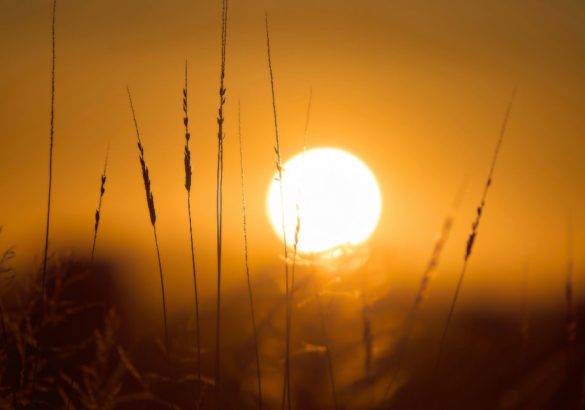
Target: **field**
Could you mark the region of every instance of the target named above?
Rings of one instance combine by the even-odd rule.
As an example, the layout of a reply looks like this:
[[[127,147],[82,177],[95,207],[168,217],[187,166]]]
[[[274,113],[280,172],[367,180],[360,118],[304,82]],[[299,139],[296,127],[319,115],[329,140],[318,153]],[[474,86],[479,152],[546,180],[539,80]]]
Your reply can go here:
[[[26,5],[6,0],[0,6],[0,25],[9,58],[0,73],[0,192],[0,409],[566,409],[585,410],[585,310],[583,286],[585,124],[581,114],[585,105],[583,5],[570,3],[556,7],[526,0],[508,5],[433,2],[389,5],[372,0],[359,5],[344,1],[243,4],[229,0],[204,5],[173,0],[167,5],[134,1],[77,4],[62,0]]]

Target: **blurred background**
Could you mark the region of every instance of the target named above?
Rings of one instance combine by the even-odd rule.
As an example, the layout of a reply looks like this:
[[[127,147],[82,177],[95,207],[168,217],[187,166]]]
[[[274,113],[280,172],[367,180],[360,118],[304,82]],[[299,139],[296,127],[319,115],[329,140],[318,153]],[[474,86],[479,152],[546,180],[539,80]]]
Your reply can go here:
[[[274,138],[264,32],[265,11],[269,16],[283,156],[285,160],[302,151],[305,117],[311,88],[313,95],[308,147],[337,147],[355,154],[371,168],[381,186],[383,209],[379,226],[363,250],[366,262],[320,268],[323,280],[351,274],[355,289],[372,287],[399,300],[411,300],[444,218],[462,184],[466,186],[432,291],[431,308],[451,297],[504,114],[514,87],[518,92],[460,303],[464,306],[499,308],[520,306],[525,280],[532,305],[563,307],[567,255],[574,254],[576,293],[582,296],[585,249],[585,115],[585,6],[582,1],[419,1],[264,0],[251,2],[230,1],[227,44],[224,238],[225,290],[237,294],[245,285],[241,220],[237,131],[237,101],[241,102],[248,203],[250,264],[260,298],[283,280],[282,246],[267,217],[266,196],[275,169]],[[216,116],[218,101],[220,50],[220,2],[176,0],[87,0],[82,2],[61,0],[57,10],[56,132],[51,252],[83,258],[89,254],[101,172],[108,142],[110,158],[96,258],[116,262],[121,273],[117,278],[128,301],[159,315],[156,262],[126,89],[132,89],[156,203],[161,254],[167,275],[170,310],[177,313],[192,306],[192,285],[183,165],[182,89],[185,59],[189,60],[190,114],[192,139],[194,235],[203,303],[211,305],[215,281],[215,216]],[[15,245],[17,271],[39,266],[42,256],[47,185],[49,127],[51,2],[0,0],[0,219],[4,229],[0,241],[4,247]],[[569,225],[573,232],[573,245],[569,247]]]

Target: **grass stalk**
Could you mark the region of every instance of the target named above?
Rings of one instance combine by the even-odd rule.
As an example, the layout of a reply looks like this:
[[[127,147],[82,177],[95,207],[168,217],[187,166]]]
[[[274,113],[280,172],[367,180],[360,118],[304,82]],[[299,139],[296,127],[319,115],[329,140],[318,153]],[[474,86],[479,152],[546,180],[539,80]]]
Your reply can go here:
[[[243,159],[243,148],[241,126],[241,116],[240,105],[238,102],[238,127],[240,163],[241,191],[242,212],[243,232],[245,267],[249,300],[253,332],[255,357],[256,361],[258,397],[258,406],[259,410],[262,410],[262,395],[261,372],[260,364],[259,343],[255,312],[252,286],[251,281],[249,265],[248,248],[247,224],[245,182]]]
[[[458,280],[453,298],[451,302],[446,322],[441,338],[435,368],[438,369],[443,353],[447,335],[449,330],[455,308],[460,292],[461,288],[467,269],[469,260],[473,250],[482,216],[485,208],[487,196],[492,185],[494,173],[504,137],[506,132],[511,111],[516,95],[516,90],[514,90],[506,111],[495,150],[493,155],[491,164],[486,182],[483,191],[479,205],[476,211],[476,217],[472,224],[472,229],[467,241],[464,257],[464,262]]]
[[[164,278],[160,254],[156,225],[156,215],[154,199],[151,188],[151,184],[148,167],[147,167],[144,156],[144,150],[141,139],[137,120],[132,99],[131,93],[129,88],[127,88],[128,96],[134,124],[137,138],[137,144],[139,152],[139,158],[145,190],[150,220],[153,230],[155,244],[159,271],[162,301],[163,317],[164,332],[165,348],[168,355],[170,352],[170,346],[167,319],[167,315],[166,296],[164,282]]]
[[[53,0],[52,17],[52,27],[51,48],[52,52],[51,67],[51,97],[50,120],[49,168],[48,177],[47,215],[46,219],[45,240],[42,273],[42,303],[44,304],[46,297],[46,282],[47,264],[49,244],[50,217],[51,211],[52,176],[53,166],[54,127],[55,113],[55,69],[56,61],[55,42],[56,12],[57,0]]]
[[[285,265],[285,287],[286,315],[285,358],[285,369],[284,376],[286,388],[282,398],[281,408],[284,409],[287,402],[290,409],[290,397],[288,400],[286,396],[290,396],[289,384],[290,376],[290,336],[288,327],[290,310],[289,306],[290,302],[289,276],[288,261],[288,247],[286,235],[284,201],[283,170],[281,156],[279,131],[275,92],[275,85],[271,57],[270,39],[269,32],[268,16],[266,15],[265,24],[266,22],[266,33],[267,55],[268,64],[270,79],[272,103],[275,134],[275,144],[274,149],[276,156],[276,166],[279,184],[281,204],[281,211],[283,238],[283,246]]]
[[[106,175],[108,163],[109,151],[109,143],[108,145],[104,165],[103,172],[100,179],[101,182],[100,187],[100,192],[98,204],[95,214],[94,232],[90,260],[90,266],[93,266],[97,237],[99,225],[101,218],[101,211],[102,201],[105,193]]]
[[[192,271],[194,288],[195,320],[196,336],[197,370],[198,380],[201,381],[201,357],[200,326],[199,303],[196,266],[195,259],[195,254],[192,223],[191,200],[191,193],[192,171],[191,164],[190,139],[188,109],[188,65],[185,61],[185,82],[183,92],[183,113],[184,115],[183,122],[185,129],[184,163],[185,175],[185,187],[187,194],[187,204],[189,227],[191,258]]]
[[[217,162],[216,191],[216,224],[217,246],[217,283],[216,306],[216,340],[215,363],[215,377],[217,397],[220,397],[219,392],[221,380],[221,305],[222,243],[223,203],[223,144],[225,136],[223,127],[224,123],[224,107],[226,100],[225,76],[226,54],[227,32],[228,0],[222,0],[221,60],[220,73],[219,104],[217,120],[218,128],[217,141],[218,139]]]

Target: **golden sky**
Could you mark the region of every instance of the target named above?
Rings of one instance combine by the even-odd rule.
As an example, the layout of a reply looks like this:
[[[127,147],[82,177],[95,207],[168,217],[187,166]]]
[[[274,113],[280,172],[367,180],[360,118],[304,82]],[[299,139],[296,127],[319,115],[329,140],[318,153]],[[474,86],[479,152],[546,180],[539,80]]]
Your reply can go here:
[[[254,271],[281,273],[279,258],[281,246],[269,223],[265,206],[266,194],[274,169],[272,116],[265,44],[264,12],[269,14],[284,159],[302,151],[304,123],[310,88],[314,91],[308,145],[347,149],[368,164],[380,183],[384,204],[381,221],[368,246],[370,258],[367,268],[399,283],[418,278],[441,222],[463,180],[468,184],[440,272],[442,287],[449,289],[460,268],[465,243],[486,176],[504,113],[514,87],[519,88],[469,273],[469,291],[500,293],[503,282],[515,293],[526,263],[542,288],[561,296],[567,252],[567,214],[572,214],[577,268],[582,272],[585,247],[585,3],[576,0],[542,1],[445,0],[441,1],[232,0],[229,11],[226,86],[225,251],[227,286],[243,284],[237,121],[237,100],[241,101],[249,211],[251,261]],[[83,256],[89,252],[101,170],[108,140],[112,146],[97,254],[124,260],[131,278],[146,277],[156,285],[155,258],[125,85],[132,88],[155,195],[163,261],[170,273],[169,288],[179,296],[190,278],[189,252],[182,155],[184,141],[181,106],[184,60],[189,59],[190,107],[194,177],[193,203],[196,243],[204,292],[212,290],[215,262],[215,229],[214,220],[217,91],[219,84],[220,40],[220,2],[184,0],[61,0],[57,12],[57,78],[55,164],[51,237],[53,250]],[[4,227],[0,245],[16,245],[19,267],[40,260],[46,207],[50,86],[50,1],[0,0],[0,222]]]

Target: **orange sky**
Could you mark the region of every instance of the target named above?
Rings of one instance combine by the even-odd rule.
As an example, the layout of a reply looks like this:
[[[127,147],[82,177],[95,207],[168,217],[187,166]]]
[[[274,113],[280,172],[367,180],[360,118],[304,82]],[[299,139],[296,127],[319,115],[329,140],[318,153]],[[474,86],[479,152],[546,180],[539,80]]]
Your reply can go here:
[[[309,89],[314,93],[308,145],[338,147],[352,152],[369,165],[380,183],[385,204],[379,226],[370,243],[370,269],[399,282],[418,277],[443,218],[463,180],[468,185],[441,270],[447,290],[460,268],[466,238],[483,185],[506,106],[515,85],[519,89],[466,285],[478,292],[498,291],[505,282],[512,293],[527,262],[536,280],[551,292],[562,292],[566,254],[566,218],[573,213],[577,267],[583,269],[585,212],[585,4],[574,0],[550,2],[520,0],[508,2],[448,0],[440,1],[240,1],[232,0],[228,25],[225,199],[225,253],[228,283],[240,285],[242,253],[236,101],[241,100],[249,206],[251,261],[255,270],[264,271],[278,265],[281,247],[268,222],[265,206],[266,192],[274,170],[273,135],[264,32],[264,11],[269,13],[284,159],[300,151]],[[100,175],[107,142],[111,142],[110,166],[97,253],[125,259],[130,273],[156,279],[154,254],[125,85],[132,88],[153,183],[163,259],[170,273],[170,289],[180,294],[190,276],[182,155],[181,93],[184,58],[189,58],[190,104],[193,144],[195,235],[204,292],[212,287],[215,262],[214,207],[217,91],[219,80],[220,2],[132,0],[61,0],[58,6],[56,128],[52,249],[84,256],[89,250]],[[50,2],[0,1],[0,193],[1,245],[16,244],[19,267],[40,259],[42,248],[47,182],[50,73]]]

